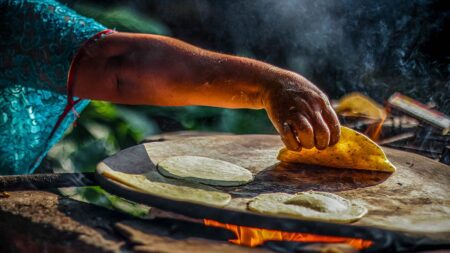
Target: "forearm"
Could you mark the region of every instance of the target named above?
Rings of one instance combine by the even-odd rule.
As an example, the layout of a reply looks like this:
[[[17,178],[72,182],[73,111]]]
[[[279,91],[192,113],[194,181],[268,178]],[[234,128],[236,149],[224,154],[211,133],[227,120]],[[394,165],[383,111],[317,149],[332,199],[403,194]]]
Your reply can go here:
[[[81,61],[74,95],[85,98],[107,100],[118,103],[158,105],[167,106],[201,105],[233,108],[263,108],[261,97],[266,87],[271,85],[272,80],[277,80],[276,75],[283,76],[288,72],[264,63],[250,59],[216,53],[201,49],[180,41],[166,37],[140,34],[127,34],[119,33],[110,36],[101,41],[94,47],[87,50],[91,53]]]
[[[298,150],[302,147],[310,148],[315,146],[321,150],[338,142],[340,132],[339,121],[326,96],[313,84],[298,74],[277,68],[268,64],[250,59],[216,53],[201,49],[180,41],[166,37],[141,34],[116,33],[105,38],[87,49],[87,56],[80,61],[75,83],[74,92],[77,97],[111,101],[116,103],[170,106],[200,105],[233,108],[265,109],[269,117],[288,148],[292,150]]]

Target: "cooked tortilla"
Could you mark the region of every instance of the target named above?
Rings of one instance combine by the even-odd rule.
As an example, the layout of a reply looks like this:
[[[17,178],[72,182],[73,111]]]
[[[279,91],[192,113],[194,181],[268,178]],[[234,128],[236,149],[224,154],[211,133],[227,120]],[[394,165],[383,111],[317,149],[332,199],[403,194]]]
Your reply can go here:
[[[341,138],[337,144],[324,150],[319,150],[315,148],[309,149],[303,149],[299,152],[287,150],[286,148],[281,149],[278,155],[278,159],[283,162],[298,163],[325,166],[339,168],[344,168],[393,172],[395,171],[395,167],[387,158],[381,147],[364,135],[346,127],[341,127]]]
[[[230,195],[208,186],[192,182],[165,178],[155,171],[147,174],[132,174],[124,173],[102,168],[101,172],[103,176],[120,183],[145,193],[177,201],[183,201],[201,204],[217,206],[224,206],[229,203],[231,199]]]
[[[175,156],[164,160],[158,164],[158,171],[163,175],[167,177],[186,180],[214,186],[236,186],[245,184],[253,180],[253,176],[250,171],[242,167],[225,161],[213,159],[205,157],[195,156]]]
[[[362,206],[332,193],[311,191],[294,194],[280,193],[275,193],[261,194],[250,201],[248,205],[248,209],[255,212],[277,216],[284,216],[306,220],[320,221],[340,223],[350,223],[358,220],[364,216],[367,212],[366,208]]]
[[[377,120],[381,120],[386,118],[386,113],[383,107],[382,107],[376,102],[372,100],[372,99],[357,92],[355,92],[347,95],[340,99],[338,106],[336,108],[336,112],[339,114],[347,113],[347,114],[355,116],[363,115],[370,118]]]

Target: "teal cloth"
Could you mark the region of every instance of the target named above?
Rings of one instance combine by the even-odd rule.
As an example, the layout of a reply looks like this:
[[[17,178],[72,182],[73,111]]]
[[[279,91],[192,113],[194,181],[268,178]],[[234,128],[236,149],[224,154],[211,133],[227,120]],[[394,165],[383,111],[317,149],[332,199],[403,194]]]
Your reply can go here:
[[[0,0],[0,117],[0,174],[23,174],[32,173],[40,163],[51,147],[61,139],[65,131],[77,117],[72,112],[67,115],[54,135],[50,139],[50,134],[67,102],[66,91],[67,76],[71,61],[80,46],[88,39],[106,28],[93,20],[79,15],[65,5],[52,0],[22,1],[12,1]],[[89,100],[82,100],[76,105],[75,110],[80,113],[88,104]]]

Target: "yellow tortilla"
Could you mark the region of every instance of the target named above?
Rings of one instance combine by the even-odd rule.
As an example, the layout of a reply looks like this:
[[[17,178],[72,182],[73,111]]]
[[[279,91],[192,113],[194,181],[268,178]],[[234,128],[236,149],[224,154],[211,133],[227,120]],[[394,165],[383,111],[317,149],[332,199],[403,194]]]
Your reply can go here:
[[[231,196],[227,193],[221,192],[214,188],[204,185],[188,181],[165,178],[155,171],[145,174],[131,174],[114,171],[110,169],[104,164],[100,164],[99,169],[102,175],[112,180],[145,193],[177,201],[183,201],[216,206],[224,206],[230,202]]]
[[[363,115],[370,118],[380,120],[386,118],[386,113],[383,107],[382,107],[377,103],[368,97],[361,94],[362,93],[355,92],[345,96],[340,100],[338,105],[336,108],[336,112],[339,114],[347,113],[356,116]]]
[[[280,216],[284,216],[306,220],[320,221],[342,223],[350,223],[358,220],[364,216],[367,212],[367,209],[363,206],[352,202],[335,194],[324,192],[309,191],[295,194],[279,193],[274,193],[262,194],[256,197],[249,202],[248,206],[248,210],[269,215]]]
[[[158,171],[164,176],[171,178],[180,179],[215,186],[237,186],[245,184],[253,180],[253,176],[250,171],[242,167],[225,161],[197,156],[173,156],[158,163]]]
[[[309,149],[303,149],[299,152],[291,151],[285,148],[281,149],[278,155],[278,159],[284,162],[310,164],[331,167],[379,171],[394,172],[396,168],[387,158],[383,150],[374,142],[364,135],[346,127],[341,127],[341,138],[337,144],[324,150],[319,150],[315,148]]]

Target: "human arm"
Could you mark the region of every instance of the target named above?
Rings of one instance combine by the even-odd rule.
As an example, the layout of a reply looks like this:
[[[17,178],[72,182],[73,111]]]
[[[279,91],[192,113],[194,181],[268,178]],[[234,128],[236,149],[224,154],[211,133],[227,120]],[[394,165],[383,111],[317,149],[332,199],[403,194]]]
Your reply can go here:
[[[302,147],[308,148],[315,147],[322,149],[337,142],[340,134],[339,122],[325,94],[301,75],[255,60],[207,51],[172,38],[157,35],[122,33],[115,33],[86,48],[86,55],[79,61],[74,88],[74,95],[78,97],[111,101],[116,103],[173,106],[197,105],[233,108],[265,109],[268,115],[287,147],[292,150],[298,150]]]

